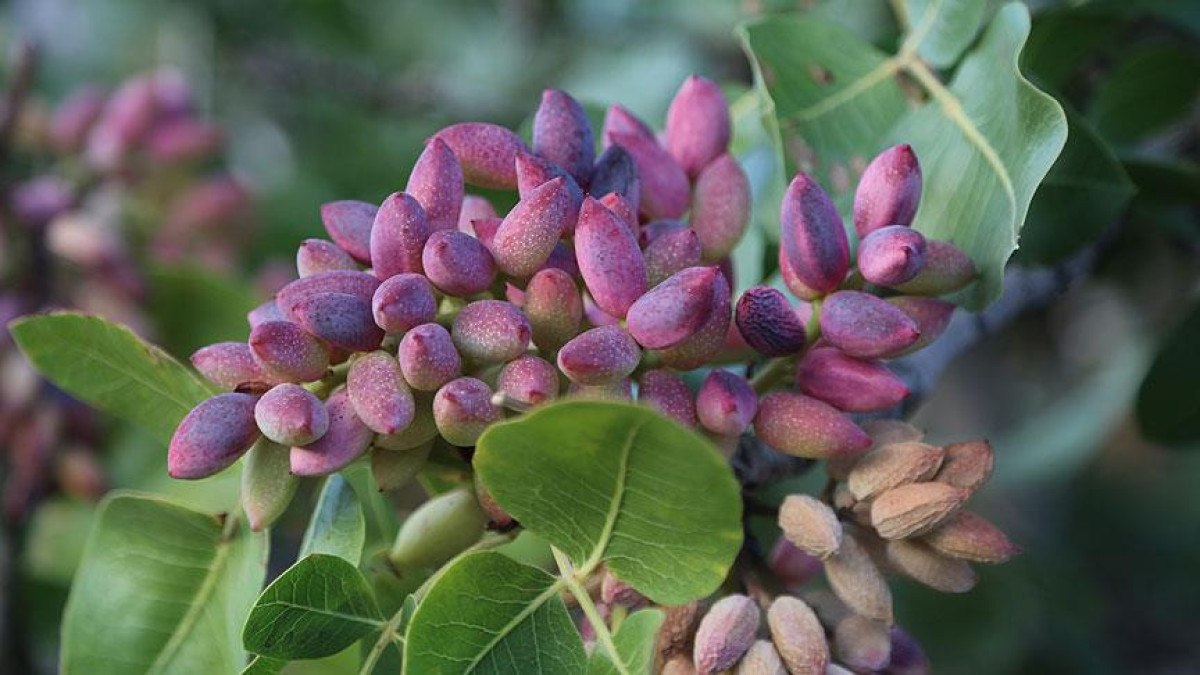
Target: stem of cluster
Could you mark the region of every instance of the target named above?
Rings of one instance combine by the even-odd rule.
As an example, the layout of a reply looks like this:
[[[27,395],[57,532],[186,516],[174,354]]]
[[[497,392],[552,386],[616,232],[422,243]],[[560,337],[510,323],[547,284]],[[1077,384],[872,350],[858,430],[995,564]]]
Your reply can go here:
[[[359,675],[369,675],[373,672],[376,665],[389,643],[397,639],[403,645],[404,638],[396,632],[404,618],[404,609],[402,605],[393,615],[383,627],[380,636],[364,659],[362,666],[359,671]]]
[[[766,393],[785,379],[794,371],[795,365],[807,350],[807,347],[798,354],[770,359],[755,373],[750,382],[755,391],[760,394]],[[811,314],[805,327],[806,337],[806,342],[808,346],[814,345],[820,336],[820,320],[821,305],[819,300],[811,302]]]
[[[573,566],[565,553],[555,547],[551,547],[552,552],[560,571],[560,578],[576,599],[585,616],[592,626],[598,641],[608,653],[618,673],[622,675],[632,675],[620,657],[611,634],[606,623],[599,613],[590,595],[580,582]]]
[[[770,359],[757,371],[751,379],[750,383],[756,392],[760,394],[767,392],[787,377],[793,371],[796,361],[796,356],[787,356]]]
[[[351,364],[354,359],[350,359],[343,363],[331,367],[324,377],[317,381],[302,386],[306,389],[320,398],[324,398],[335,388],[340,384],[344,383]]]
[[[532,410],[533,406],[509,396],[504,391],[496,391],[491,398],[491,403],[496,406],[505,408],[517,412],[523,413]]]
[[[233,509],[225,515],[221,537],[221,542],[226,542],[230,541],[237,535],[239,528],[239,521],[240,509]]]

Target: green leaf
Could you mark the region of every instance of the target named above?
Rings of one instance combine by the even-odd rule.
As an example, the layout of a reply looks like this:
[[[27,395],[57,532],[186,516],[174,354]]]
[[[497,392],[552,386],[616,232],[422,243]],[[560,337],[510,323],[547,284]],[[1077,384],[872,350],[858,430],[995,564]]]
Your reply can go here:
[[[154,268],[149,275],[150,307],[159,330],[157,339],[173,353],[186,357],[202,346],[221,341],[246,340],[249,334],[246,314],[259,303],[252,289],[245,283],[197,267]]]
[[[774,149],[773,135],[765,126],[761,98],[753,92],[745,92],[734,100],[731,106],[733,129],[733,140],[731,149],[746,173],[752,191],[752,211],[749,227],[731,255],[733,262],[735,281],[734,297],[738,297],[747,289],[761,282],[765,274],[766,241],[768,237],[772,240],[778,240],[778,214],[785,186],[782,160]]]
[[[921,161],[925,179],[921,205],[913,225],[931,238],[951,241],[968,252],[980,270],[981,280],[953,298],[975,309],[984,306],[1000,293],[1004,266],[1013,250],[1034,192],[1063,147],[1067,134],[1065,115],[1056,100],[1032,86],[1017,69],[1018,56],[1031,27],[1027,8],[1016,2],[999,9],[975,47],[960,61],[948,86],[921,61],[917,51],[946,21],[954,25],[967,22],[942,16],[950,2],[928,2],[927,11],[939,14],[908,17],[913,28],[897,55],[883,54],[838,25],[805,17],[774,17],[747,24],[739,29],[755,70],[756,87],[774,104],[773,114],[788,174],[801,169],[814,174],[848,212],[857,173],[874,154],[895,143],[911,143]],[[907,101],[896,75],[908,74],[929,98],[915,107]],[[942,41],[938,52],[952,52]]]
[[[1070,131],[1067,144],[1041,185],[1030,209],[1017,256],[1022,261],[1038,263],[1054,263],[1092,241],[1121,216],[1135,192],[1133,184],[1124,168],[1104,142],[1075,111],[1065,108]]]
[[[724,459],[706,439],[647,408],[625,404],[575,401],[545,406],[528,415],[490,427],[479,440],[473,464],[493,497],[525,527],[566,553],[581,574],[588,574],[604,561],[613,573],[653,600],[663,604],[681,604],[713,592],[724,579],[742,541],[741,500],[738,485]]]
[[[1200,91],[1200,56],[1194,49],[1170,44],[1154,44],[1124,55],[1124,59],[1101,83],[1089,113],[1100,134],[1118,144],[1132,143],[1188,118]]]
[[[582,641],[571,620],[561,596],[561,581],[541,570],[518,563],[499,553],[484,551],[463,556],[446,568],[439,576],[417,608],[406,631],[404,657],[404,672],[411,675],[449,675],[469,672],[475,675],[509,674],[576,675],[585,669],[585,655]]]
[[[151,432],[164,444],[169,441],[179,421],[198,403],[216,393],[214,389],[164,352],[140,339],[127,328],[96,317],[67,312],[16,319],[8,325],[17,344],[37,369],[52,382],[73,396],[98,408],[139,425]]]
[[[655,648],[657,633],[665,617],[664,613],[657,609],[645,609],[634,613],[623,620],[614,636],[614,641],[620,658],[628,672],[649,675],[653,669],[655,657]],[[591,654],[588,664],[588,675],[616,675],[620,672],[602,649],[596,649]]]
[[[242,672],[242,675],[278,675],[287,664],[287,661],[273,658],[256,655]]]
[[[247,660],[238,633],[264,577],[268,542],[264,534],[251,534],[245,527],[233,529],[220,517],[195,512],[159,498],[117,492],[106,498],[100,507],[66,608],[62,632],[61,668],[64,675],[126,675],[130,673],[223,673],[240,671]]]
[[[316,553],[304,558],[287,570],[263,591],[246,621],[242,637],[246,649],[260,655],[291,660],[318,658],[338,653],[366,635],[381,629],[384,623],[368,582],[355,566],[338,556]]]
[[[847,27],[864,40],[873,44],[882,44],[895,41],[899,28],[891,4],[880,0],[869,1],[859,0],[820,0],[805,11],[808,15],[821,18]],[[795,11],[797,3],[793,0],[786,0],[779,9],[789,11]]]
[[[1165,340],[1140,387],[1136,408],[1138,420],[1143,434],[1149,439],[1169,445],[1182,445],[1200,441],[1200,395],[1197,388],[1200,381],[1200,353],[1196,350],[1200,342],[1200,304],[1197,304]]]
[[[910,46],[928,63],[937,68],[946,68],[953,65],[975,38],[981,25],[986,7],[984,0],[906,0],[906,14],[915,21],[910,36],[913,41]]]
[[[304,558],[313,553],[333,555],[344,559],[354,566],[359,565],[365,540],[365,520],[359,500],[349,482],[339,474],[333,474],[327,478],[305,533],[298,558]]]

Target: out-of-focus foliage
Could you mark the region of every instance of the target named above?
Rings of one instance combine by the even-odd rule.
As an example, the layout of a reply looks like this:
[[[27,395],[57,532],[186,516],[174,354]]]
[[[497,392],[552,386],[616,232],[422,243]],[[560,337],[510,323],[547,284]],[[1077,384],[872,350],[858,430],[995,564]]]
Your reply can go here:
[[[1083,253],[1098,260],[1095,275],[967,352],[915,418],[937,440],[987,433],[997,449],[997,486],[980,510],[1013,534],[1027,552],[1005,567],[987,570],[977,592],[951,599],[914,588],[898,597],[899,620],[920,638],[941,672],[1188,672],[1200,668],[1194,572],[1200,560],[1200,466],[1196,454],[1173,453],[1146,442],[1134,417],[1134,400],[1166,401],[1141,420],[1165,420],[1194,448],[1200,417],[1185,405],[1197,397],[1195,382],[1177,376],[1194,371],[1200,350],[1170,347],[1155,370],[1172,374],[1143,381],[1161,341],[1192,310],[1200,267],[1200,179],[1196,131],[1200,6],[1172,0],[1060,2],[1031,2],[1031,32],[1020,63],[1023,73],[1065,107],[1070,127],[1065,149],[1034,196],[1017,255],[1024,264],[1053,264]],[[583,100],[618,100],[646,118],[659,119],[677,82],[694,70],[747,92],[752,76],[732,31],[739,20],[802,10],[807,17],[836,22],[884,53],[895,53],[903,26],[886,0],[641,2],[629,0],[350,2],[89,0],[12,0],[0,8],[0,49],[29,34],[44,48],[37,93],[54,102],[80,81],[114,82],[158,64],[177,65],[195,86],[202,108],[227,129],[231,167],[259,196],[256,263],[290,255],[298,238],[319,235],[318,204],[331,199],[379,200],[401,187],[425,137],[448,122],[481,118],[519,127],[544,86],[564,87]],[[58,498],[41,506],[18,540],[4,541],[20,584],[16,601],[5,599],[9,624],[0,671],[11,662],[54,673],[65,591],[95,509]],[[152,310],[167,329],[161,337],[176,357],[219,336],[234,339],[254,294],[244,280],[210,279],[172,268],[154,275]],[[108,471],[112,484],[173,495],[208,513],[233,508],[236,475],[186,486],[167,480],[159,442],[110,419]],[[759,204],[778,204],[778,184],[754,99],[731,96],[738,132],[735,147],[752,178]],[[366,485],[358,493],[367,520],[368,562],[395,530],[388,504]],[[767,231],[777,216],[769,206],[755,210],[755,228],[737,252],[739,270],[774,258]],[[424,580],[367,574],[386,617]],[[292,545],[278,560],[291,560],[318,495],[304,493],[276,529]],[[462,468],[460,458],[435,447],[435,470],[420,479],[431,492]],[[358,645],[315,664],[313,672],[353,672],[360,659]],[[938,49],[948,53],[978,46],[974,40]],[[991,21],[997,3],[983,3],[982,23]]]

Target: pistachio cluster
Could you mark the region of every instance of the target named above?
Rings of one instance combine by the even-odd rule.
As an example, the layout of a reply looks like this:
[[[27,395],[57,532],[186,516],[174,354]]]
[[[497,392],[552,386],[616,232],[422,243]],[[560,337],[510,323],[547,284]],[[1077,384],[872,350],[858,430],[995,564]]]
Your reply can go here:
[[[780,271],[786,290],[758,285],[733,304],[731,252],[747,226],[751,201],[747,177],[729,153],[729,109],[715,83],[692,76],[672,101],[662,136],[619,105],[608,109],[598,145],[581,106],[562,91],[546,90],[534,117],[532,145],[496,124],[460,122],[429,139],[404,188],[376,205],[352,200],[325,204],[320,211],[329,239],[307,239],[296,252],[298,278],[249,314],[250,340],[213,344],[193,354],[193,365],[228,391],[202,402],[180,424],[169,446],[168,469],[174,478],[204,478],[228,467],[249,451],[242,500],[252,528],[263,529],[285,509],[299,477],[330,474],[368,455],[382,490],[398,485],[418,472],[436,445],[469,450],[489,425],[564,396],[637,401],[705,434],[726,451],[751,430],[764,445],[795,456],[828,461],[831,477],[846,484],[819,499],[798,495],[785,501],[780,516],[785,545],[773,558],[780,579],[795,584],[823,568],[834,592],[824,603],[784,595],[766,604],[769,641],[760,641],[760,603],[738,594],[722,598],[700,619],[700,605],[669,608],[658,651],[667,672],[825,672],[832,658],[857,671],[921,672],[920,648],[892,622],[891,597],[882,571],[899,571],[943,590],[965,591],[975,581],[967,560],[997,562],[1014,552],[1005,538],[958,509],[991,469],[987,444],[932,447],[904,423],[858,423],[855,414],[891,410],[909,393],[883,361],[928,345],[948,324],[954,305],[937,297],[971,284],[976,269],[963,251],[911,229],[921,191],[921,171],[910,146],[886,149],[866,167],[854,198],[855,253],[831,197],[806,173],[795,176],[781,204]],[[475,542],[484,528],[516,525],[479,484],[432,497],[406,520],[389,555],[395,568],[434,567]],[[598,585],[602,614],[645,604],[645,599],[608,571]],[[517,202],[505,215],[466,187],[517,191]],[[709,369],[695,392],[680,373],[703,366]],[[757,361],[744,371],[711,367],[740,360]]]
[[[189,262],[224,271],[235,269],[245,238],[250,195],[244,187],[219,168],[222,146],[221,131],[198,113],[189,86],[178,72],[163,70],[131,77],[110,92],[97,85],[82,85],[53,108],[27,94],[16,76],[6,97],[11,137],[0,139],[11,171],[0,188],[0,325],[21,316],[52,309],[75,308],[123,322],[144,335],[154,331],[146,310],[147,290],[144,276],[150,266]],[[4,515],[19,521],[41,494],[56,487],[78,498],[97,499],[106,485],[94,450],[103,438],[92,410],[62,394],[35,374],[4,331],[0,341],[0,446],[5,449]],[[35,52],[28,48],[14,62],[26,69],[30,87],[35,79]]]
[[[580,104],[562,91],[547,90],[535,114],[531,146],[506,128],[484,123],[457,123],[434,134],[415,164],[406,187],[377,205],[354,201],[327,202],[320,211],[329,239],[308,239],[297,249],[297,278],[249,315],[249,341],[216,343],[196,351],[191,361],[205,377],[230,391],[200,403],[181,423],[169,447],[169,472],[177,478],[201,478],[222,470],[251,451],[244,503],[253,527],[264,527],[287,505],[297,476],[328,475],[369,453],[377,476],[411,477],[436,443],[470,448],[488,425],[566,395],[633,400],[634,376],[640,374],[640,399],[720,436],[737,437],[755,415],[756,395],[742,377],[718,370],[695,396],[676,372],[706,365],[723,351],[732,331],[731,271],[726,260],[749,220],[750,194],[747,178],[729,152],[729,108],[715,83],[694,76],[686,81],[672,102],[661,144],[652,129],[619,105],[608,109],[597,157],[593,130]],[[467,187],[517,191],[517,203],[502,217],[485,197],[467,193]],[[493,521],[504,523],[507,516],[493,508]]]

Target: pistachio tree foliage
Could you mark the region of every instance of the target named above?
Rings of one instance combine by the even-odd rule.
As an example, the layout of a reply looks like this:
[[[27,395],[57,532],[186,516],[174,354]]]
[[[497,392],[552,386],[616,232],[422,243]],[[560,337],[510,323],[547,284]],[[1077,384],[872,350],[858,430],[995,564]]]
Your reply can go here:
[[[1031,25],[1024,5],[1008,4],[986,18],[984,2],[909,1],[905,36],[894,54],[884,54],[838,26],[807,16],[762,19],[739,29],[757,81],[737,104],[762,115],[739,120],[718,84],[695,75],[681,84],[661,125],[612,104],[598,129],[571,94],[548,88],[535,108],[529,137],[487,122],[454,123],[431,136],[403,188],[376,202],[326,202],[318,215],[328,236],[299,243],[294,280],[248,314],[248,339],[213,342],[194,351],[190,369],[121,326],[78,313],[55,313],[18,320],[10,328],[18,345],[47,378],[84,401],[140,425],[166,446],[166,472],[181,482],[240,472],[239,504],[203,513],[159,497],[117,492],[106,499],[89,536],[64,620],[61,665],[64,673],[279,672],[293,661],[341,657],[362,673],[740,673],[929,672],[922,648],[898,623],[888,580],[902,576],[941,592],[966,593],[977,583],[974,565],[1004,563],[1020,549],[969,505],[993,472],[993,449],[982,439],[937,446],[895,415],[911,392],[888,361],[935,345],[959,305],[979,310],[995,299],[1035,191],[1064,147],[1068,125],[1060,104],[1025,80],[1016,64]],[[784,457],[793,471],[823,470],[828,479],[820,492],[789,495],[778,508],[775,545],[745,538],[745,476],[729,460]],[[305,480],[322,481],[299,557],[263,589],[268,533]],[[733,148],[746,127],[772,151],[774,176],[754,186]],[[429,496],[400,522],[383,496],[416,480]],[[777,242],[763,264],[761,220]],[[368,533],[391,544],[371,548]]]

